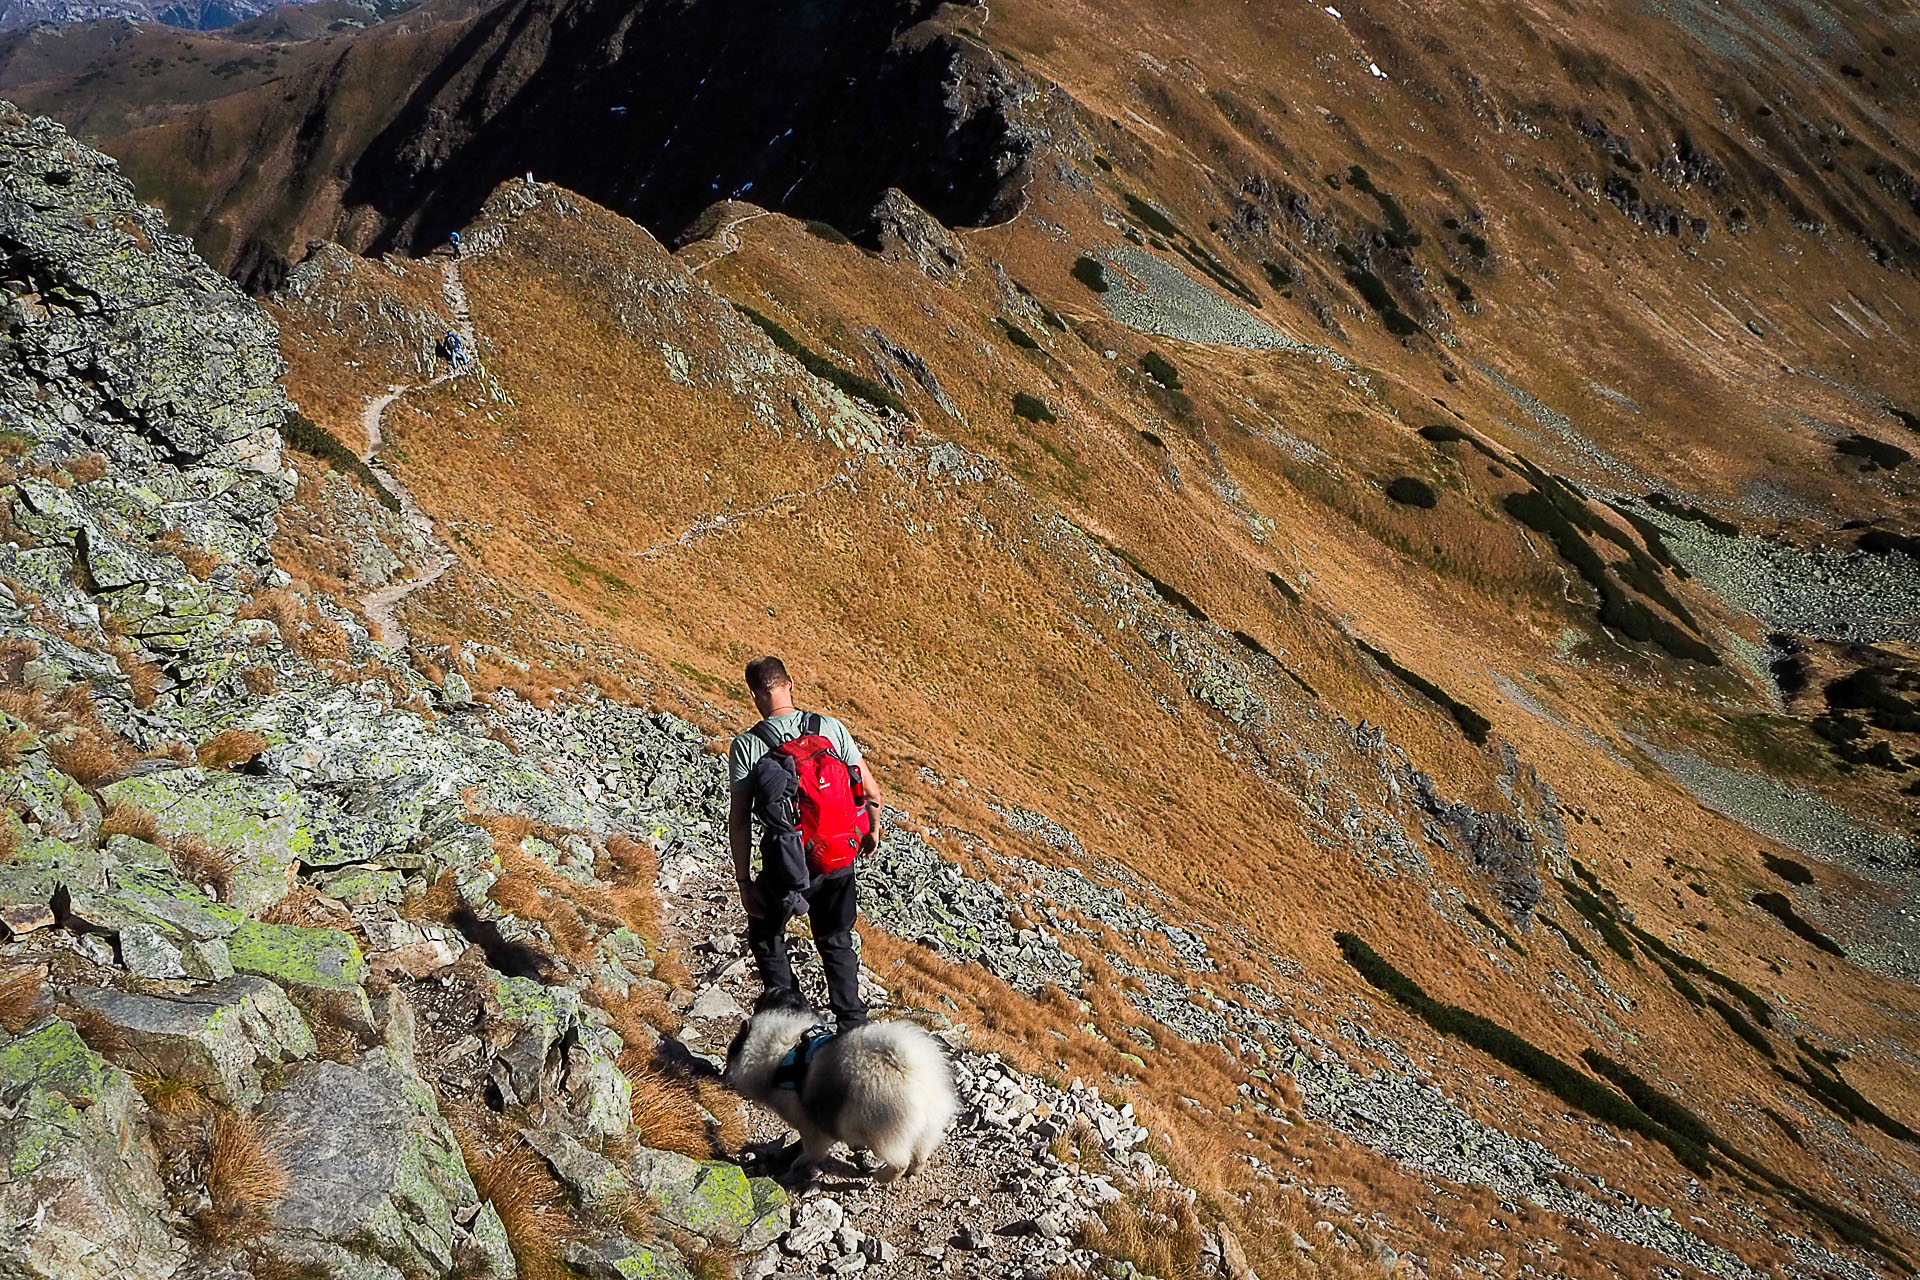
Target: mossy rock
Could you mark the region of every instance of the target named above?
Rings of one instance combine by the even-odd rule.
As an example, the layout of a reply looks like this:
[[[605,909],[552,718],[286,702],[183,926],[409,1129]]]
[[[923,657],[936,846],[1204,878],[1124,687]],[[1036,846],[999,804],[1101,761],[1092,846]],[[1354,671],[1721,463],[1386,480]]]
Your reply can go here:
[[[580,1240],[569,1243],[564,1256],[567,1264],[572,1270],[593,1280],[691,1280],[690,1273],[677,1257],[670,1252],[643,1245],[624,1236],[612,1236],[590,1241]]]
[[[0,804],[23,810],[47,832],[78,844],[91,845],[97,841],[102,817],[100,805],[77,781],[53,767],[45,753],[34,752],[0,775]]]
[[[154,813],[167,836],[197,835],[213,847],[240,855],[230,874],[229,899],[248,913],[264,912],[287,894],[286,865],[296,860],[313,861],[315,835],[308,821],[308,805],[295,787],[249,776],[189,768],[140,775],[111,784],[101,792],[106,802],[131,805]]]
[[[137,923],[159,928],[176,942],[225,939],[248,921],[247,914],[234,905],[214,900],[201,888],[170,869],[124,864],[109,869],[105,890],[70,893],[70,912],[75,918],[102,932],[114,933]]]
[[[9,811],[3,819],[18,827],[14,855],[0,870],[0,906],[23,906],[49,903],[61,888],[76,893],[98,890],[105,882],[104,860],[98,850],[75,846],[55,837],[28,832]]]
[[[791,1214],[785,1192],[769,1179],[749,1179],[737,1165],[721,1160],[698,1161],[676,1153],[641,1147],[628,1163],[632,1182],[657,1202],[661,1220],[669,1225],[749,1251],[763,1247],[785,1231]]]
[[[371,1034],[375,1026],[363,983],[367,972],[366,962],[354,940],[342,930],[279,925],[248,919],[226,939],[233,971],[266,978],[283,988],[309,1019],[339,1021],[363,1034]]]

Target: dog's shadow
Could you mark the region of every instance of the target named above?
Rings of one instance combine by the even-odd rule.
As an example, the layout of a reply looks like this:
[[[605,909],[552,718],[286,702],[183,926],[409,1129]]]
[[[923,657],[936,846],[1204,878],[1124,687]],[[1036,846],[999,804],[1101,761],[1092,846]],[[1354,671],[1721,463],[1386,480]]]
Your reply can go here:
[[[836,1192],[854,1190],[872,1185],[872,1171],[858,1162],[830,1154],[824,1163],[809,1170],[799,1166],[803,1148],[795,1135],[790,1133],[743,1147],[737,1161],[748,1175],[770,1177],[790,1192],[813,1190]]]

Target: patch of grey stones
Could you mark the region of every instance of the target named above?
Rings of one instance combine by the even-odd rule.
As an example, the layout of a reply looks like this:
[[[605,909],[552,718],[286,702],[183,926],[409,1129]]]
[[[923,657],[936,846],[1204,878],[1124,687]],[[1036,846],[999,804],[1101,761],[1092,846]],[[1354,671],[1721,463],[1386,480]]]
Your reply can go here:
[[[1148,251],[1127,244],[1112,248],[1106,256],[1122,271],[1106,273],[1109,289],[1100,296],[1103,307],[1118,322],[1140,331],[1196,342],[1315,355],[1340,367],[1348,367],[1345,359],[1327,349],[1307,344],[1277,329],[1230,302],[1170,262]]]
[[[1767,629],[1842,643],[1869,643],[1920,638],[1920,561],[1902,554],[1875,555],[1856,550],[1810,549],[1747,535],[1725,535],[1648,505],[1635,503],[1636,513],[1660,528],[1663,540],[1679,562],[1731,609],[1760,621]]]

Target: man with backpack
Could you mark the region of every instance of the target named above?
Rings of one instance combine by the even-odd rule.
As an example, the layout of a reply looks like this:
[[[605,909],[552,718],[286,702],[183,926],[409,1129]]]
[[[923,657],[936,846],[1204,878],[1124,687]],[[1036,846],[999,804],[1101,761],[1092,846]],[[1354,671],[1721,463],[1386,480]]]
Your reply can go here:
[[[746,681],[762,720],[734,739],[729,754],[730,793],[729,844],[748,924],[747,939],[768,997],[799,992],[786,947],[785,929],[792,915],[809,914],[837,1024],[843,1030],[868,1020],[858,989],[859,963],[852,936],[857,911],[854,860],[876,847],[880,806],[856,743],[838,719],[795,709],[793,681],[778,657],[757,658],[745,668]],[[762,870],[757,878],[752,871],[752,824],[757,817],[762,828]]]

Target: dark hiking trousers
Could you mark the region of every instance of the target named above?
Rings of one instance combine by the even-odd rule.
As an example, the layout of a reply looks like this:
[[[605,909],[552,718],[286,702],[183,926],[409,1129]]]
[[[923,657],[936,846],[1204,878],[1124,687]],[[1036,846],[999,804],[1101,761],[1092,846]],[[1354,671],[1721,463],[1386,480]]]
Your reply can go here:
[[[807,895],[813,934],[825,974],[831,1007],[839,1027],[845,1028],[868,1020],[868,1011],[859,994],[859,960],[853,946],[852,931],[856,915],[855,867],[848,867],[822,878]],[[761,896],[767,914],[748,921],[747,940],[766,991],[800,993],[787,950],[786,927],[791,916],[778,899],[763,891]]]

